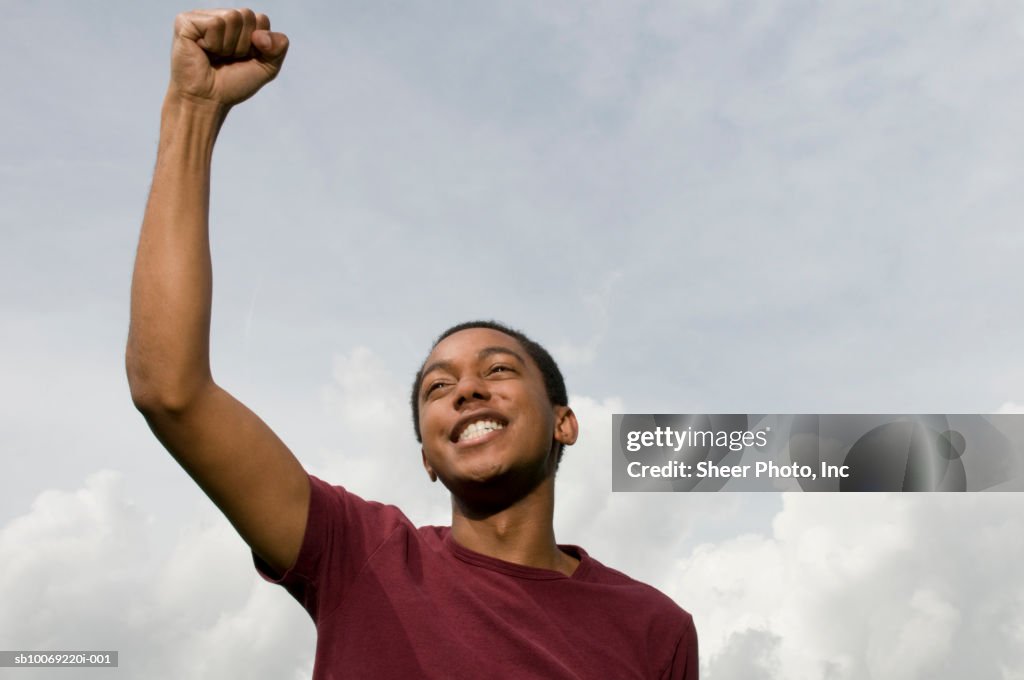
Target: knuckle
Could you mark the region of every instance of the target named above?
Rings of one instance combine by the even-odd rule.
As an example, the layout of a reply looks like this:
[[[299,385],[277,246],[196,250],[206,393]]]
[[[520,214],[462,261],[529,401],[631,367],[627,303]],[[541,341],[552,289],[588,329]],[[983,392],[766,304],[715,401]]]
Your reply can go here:
[[[219,17],[221,24],[226,28],[239,26],[242,22],[242,18],[238,10],[228,9],[223,12]]]

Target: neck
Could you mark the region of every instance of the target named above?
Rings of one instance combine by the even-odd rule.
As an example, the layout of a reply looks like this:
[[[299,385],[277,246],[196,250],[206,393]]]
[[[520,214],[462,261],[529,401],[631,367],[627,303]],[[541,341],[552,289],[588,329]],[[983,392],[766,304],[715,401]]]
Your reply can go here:
[[[558,549],[555,539],[553,525],[554,495],[553,475],[548,477],[529,494],[509,505],[496,510],[479,510],[452,495],[452,538],[467,549],[501,560],[525,566],[558,571],[571,576],[579,561]]]

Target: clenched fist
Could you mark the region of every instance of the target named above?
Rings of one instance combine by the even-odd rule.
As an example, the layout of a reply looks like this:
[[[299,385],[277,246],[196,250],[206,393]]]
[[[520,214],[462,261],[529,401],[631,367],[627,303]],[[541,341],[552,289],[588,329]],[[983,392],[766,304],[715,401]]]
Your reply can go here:
[[[170,92],[191,99],[229,107],[246,100],[277,75],[281,68],[289,44],[287,35],[270,31],[270,22],[266,15],[254,13],[251,9],[198,10],[178,15],[175,20]]]

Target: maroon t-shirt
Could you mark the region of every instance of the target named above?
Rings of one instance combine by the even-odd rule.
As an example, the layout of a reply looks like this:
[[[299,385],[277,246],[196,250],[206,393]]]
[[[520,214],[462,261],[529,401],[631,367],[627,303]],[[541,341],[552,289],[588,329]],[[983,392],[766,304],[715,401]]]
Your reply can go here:
[[[497,680],[507,678],[598,680],[652,679],[697,680],[697,638],[691,617],[664,594],[597,562],[578,547],[560,546],[581,561],[572,575],[510,563],[470,551],[453,541],[448,527],[415,527],[399,509],[366,500],[310,475],[311,497],[306,532],[296,564],[279,578],[257,557],[256,564],[264,578],[283,585],[310,612],[318,631],[313,680],[364,679],[374,680],[436,678]]]

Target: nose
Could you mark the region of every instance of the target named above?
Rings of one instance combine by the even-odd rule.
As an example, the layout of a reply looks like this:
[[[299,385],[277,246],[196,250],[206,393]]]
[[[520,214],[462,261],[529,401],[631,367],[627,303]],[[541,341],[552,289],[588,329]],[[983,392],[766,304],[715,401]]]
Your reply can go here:
[[[475,375],[468,375],[460,378],[456,385],[455,398],[455,407],[460,408],[468,402],[489,400],[490,394],[486,381]]]

